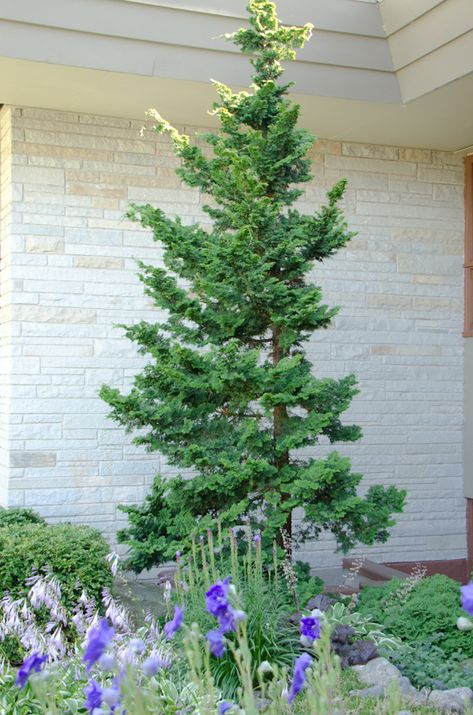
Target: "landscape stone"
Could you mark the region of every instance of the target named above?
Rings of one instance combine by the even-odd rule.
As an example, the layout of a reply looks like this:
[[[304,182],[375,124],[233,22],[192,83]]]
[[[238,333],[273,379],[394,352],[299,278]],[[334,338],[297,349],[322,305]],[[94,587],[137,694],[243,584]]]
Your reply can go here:
[[[385,693],[385,687],[381,685],[373,685],[363,689],[350,691],[350,696],[357,697],[366,698],[371,697],[375,698],[384,697]]]
[[[380,685],[386,687],[394,680],[400,681],[402,677],[400,671],[385,658],[379,657],[369,661],[363,665],[351,666],[358,676],[361,682],[367,685]]]
[[[470,709],[473,704],[473,691],[467,687],[462,687],[446,690],[432,690],[428,698],[428,704],[433,706],[446,713],[464,713],[466,708]]]

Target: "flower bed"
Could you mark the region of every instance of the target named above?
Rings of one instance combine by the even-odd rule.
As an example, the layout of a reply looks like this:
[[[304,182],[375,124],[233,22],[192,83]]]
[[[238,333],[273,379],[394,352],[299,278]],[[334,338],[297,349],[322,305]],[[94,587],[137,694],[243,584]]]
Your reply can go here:
[[[435,690],[416,702],[401,677],[385,680],[386,688],[361,692],[362,684],[372,684],[365,674],[380,671],[382,652],[394,662],[406,644],[365,612],[372,595],[362,595],[358,611],[354,599],[329,600],[325,595],[315,599],[320,608],[309,608],[296,612],[299,595],[290,561],[280,561],[276,550],[272,564],[265,563],[258,534],[255,539],[248,530],[239,540],[232,532],[214,544],[212,534],[205,544],[201,541],[187,558],[178,554],[175,585],[164,588],[166,615],[161,623],[149,616],[143,624],[133,624],[128,614],[106,588],[100,607],[83,592],[71,613],[64,609],[62,589],[53,573],[37,574],[28,584],[26,596],[3,599],[0,638],[15,635],[25,649],[25,660],[19,669],[4,664],[0,680],[0,706],[6,713],[25,712],[31,715],[54,713],[105,715],[176,713],[219,715],[268,713],[279,715],[293,713],[398,713],[405,697],[412,713],[435,713]],[[449,635],[469,638],[469,632],[456,629],[454,618]],[[58,639],[58,627],[68,628],[73,637]],[[471,613],[470,589],[465,590],[463,604]],[[347,666],[358,661],[360,682]],[[418,583],[415,588],[428,590],[429,579]]]

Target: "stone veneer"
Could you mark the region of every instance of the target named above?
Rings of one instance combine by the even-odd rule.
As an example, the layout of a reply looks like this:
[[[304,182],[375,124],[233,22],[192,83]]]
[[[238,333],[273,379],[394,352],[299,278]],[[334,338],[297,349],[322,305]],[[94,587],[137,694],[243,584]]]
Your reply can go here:
[[[141,501],[156,471],[171,473],[164,460],[134,447],[124,431],[106,419],[107,408],[96,396],[101,382],[124,388],[143,363],[114,323],[158,319],[136,276],[135,258],[160,262],[160,249],[145,231],[121,219],[129,201],[151,202],[187,221],[206,221],[197,191],[184,187],[173,171],[176,163],[167,140],[147,131],[140,137],[141,121],[5,106],[1,111],[1,332],[0,500],[4,505],[34,507],[49,519],[92,523],[111,537],[124,520],[115,505]],[[452,153],[321,140],[313,151],[313,178],[300,205],[304,211],[314,211],[332,183],[344,175],[350,180],[345,202],[349,224],[358,234],[347,248],[312,272],[328,303],[343,306],[331,329],[315,334],[308,347],[317,374],[337,377],[352,371],[358,376],[362,392],[354,401],[347,418],[362,424],[364,440],[339,448],[352,457],[355,468],[365,474],[364,483],[396,484],[409,490],[409,501],[387,545],[358,551],[387,561],[464,557],[465,527],[462,481],[462,316],[463,178],[462,159]],[[330,538],[303,549],[314,565],[325,567],[338,563]]]

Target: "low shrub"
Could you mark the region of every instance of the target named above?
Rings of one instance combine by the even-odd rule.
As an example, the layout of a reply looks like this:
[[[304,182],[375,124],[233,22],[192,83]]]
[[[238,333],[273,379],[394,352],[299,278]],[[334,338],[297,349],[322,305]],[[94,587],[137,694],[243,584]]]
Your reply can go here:
[[[305,607],[309,600],[320,594],[322,594],[324,589],[324,582],[320,577],[311,575],[309,562],[296,561],[294,565],[294,571],[297,577],[297,584],[296,586],[299,604],[301,607]]]
[[[438,640],[438,646],[447,658],[460,651],[464,658],[473,658],[473,631],[466,632],[457,630],[456,623],[458,617],[464,615],[460,600],[460,584],[444,575],[436,575],[421,580],[414,584],[411,590],[406,589],[401,580],[394,580],[383,586],[377,587],[366,587],[361,591],[357,609],[362,613],[370,616],[372,620],[383,624],[384,629],[407,643],[422,641],[441,632],[443,637]]]
[[[453,653],[447,659],[441,645],[442,635],[438,634],[424,640],[414,642],[390,653],[389,658],[410,681],[418,689],[425,687],[437,689],[447,689],[461,687],[468,687],[473,688],[473,672],[471,661],[465,661],[465,657],[461,652]]]
[[[24,508],[16,508],[4,509],[0,508],[0,528],[6,526],[20,525],[32,523],[39,524],[46,524],[46,521],[36,512],[30,509]]]
[[[103,588],[112,586],[112,574],[106,558],[109,548],[100,532],[87,526],[67,524],[62,524],[49,526],[43,523],[18,523],[0,528],[0,595],[8,592],[15,598],[25,595],[28,589],[24,582],[35,571],[39,572],[48,569],[53,572],[60,584],[65,606],[72,608],[77,600],[78,593],[83,589],[99,603]]]

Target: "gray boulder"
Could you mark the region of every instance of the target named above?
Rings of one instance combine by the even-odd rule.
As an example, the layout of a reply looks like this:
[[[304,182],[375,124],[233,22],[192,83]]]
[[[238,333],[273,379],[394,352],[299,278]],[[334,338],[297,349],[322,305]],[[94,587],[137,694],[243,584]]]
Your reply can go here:
[[[369,661],[363,665],[352,666],[353,671],[357,674],[361,682],[367,685],[379,685],[387,688],[393,680],[399,681],[402,677],[400,671],[386,659],[381,657],[378,657]]]
[[[470,708],[473,704],[473,691],[467,687],[461,687],[447,690],[433,690],[429,695],[428,700],[428,704],[433,706],[446,713],[464,713],[466,708]]]
[[[385,688],[381,685],[373,685],[363,689],[350,691],[350,696],[365,698],[371,697],[375,698],[384,697],[385,693]]]

